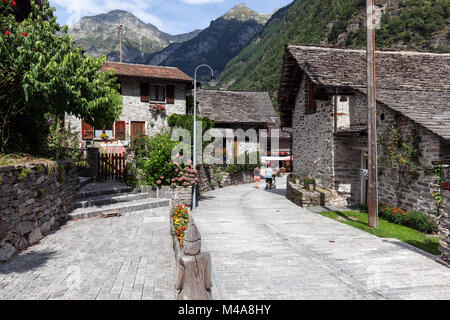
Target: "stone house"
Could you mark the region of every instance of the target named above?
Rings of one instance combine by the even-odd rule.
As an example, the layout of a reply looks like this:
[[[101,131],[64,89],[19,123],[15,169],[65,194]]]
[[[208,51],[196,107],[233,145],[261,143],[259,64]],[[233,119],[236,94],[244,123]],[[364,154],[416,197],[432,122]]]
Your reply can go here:
[[[73,116],[66,115],[65,121],[72,129],[80,133],[80,140],[87,142],[93,141],[94,144],[102,142],[101,134],[106,133],[109,141],[117,142],[127,146],[133,138],[143,135],[153,135],[159,133],[167,127],[167,117],[173,114],[186,114],[186,97],[193,84],[193,79],[177,68],[131,64],[126,63],[104,62],[103,70],[113,69],[121,85],[120,92],[123,98],[123,111],[118,121],[102,128],[93,128],[81,120]],[[163,113],[156,111],[156,108],[164,109]]]
[[[243,139],[233,138],[233,141],[224,137],[223,145],[225,158],[230,159],[230,150],[236,155],[246,151],[250,152],[261,151],[259,147],[262,137],[267,141],[267,151],[272,150],[274,155],[282,154],[288,156],[290,151],[290,138],[287,133],[279,131],[280,138],[278,146],[271,146],[271,130],[279,129],[280,120],[276,115],[269,94],[265,92],[241,91],[215,90],[207,90],[201,89],[197,91],[198,111],[201,116],[205,116],[214,121],[215,128],[222,130],[224,136],[232,136],[235,131],[241,129],[244,133],[250,129],[254,129],[257,134],[256,141],[247,136]],[[263,132],[267,129],[267,135]],[[266,155],[263,151],[261,155]]]
[[[367,199],[367,181],[364,174],[367,167],[367,139],[366,50],[341,49],[287,44],[285,54],[279,94],[281,127],[292,128],[293,144],[294,174],[301,178],[308,177],[314,178],[319,186],[330,191],[332,195],[330,203],[349,204],[365,204]],[[377,103],[377,131],[379,136],[395,117],[405,132],[412,129],[420,139],[418,146],[421,152],[419,175],[406,187],[399,205],[408,209],[414,209],[429,213],[435,211],[435,202],[432,195],[436,181],[432,171],[432,162],[450,155],[450,85],[448,78],[450,71],[450,54],[376,51]],[[384,156],[379,145],[378,183],[379,201],[396,205],[395,182],[387,172],[382,160]]]

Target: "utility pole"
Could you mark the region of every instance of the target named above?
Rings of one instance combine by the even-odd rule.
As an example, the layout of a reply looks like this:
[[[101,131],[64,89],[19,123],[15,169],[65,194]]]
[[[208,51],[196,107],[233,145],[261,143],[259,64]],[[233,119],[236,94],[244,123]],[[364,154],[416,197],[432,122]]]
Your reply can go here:
[[[368,180],[368,200],[369,222],[369,227],[376,228],[378,227],[378,207],[377,178],[377,141],[376,118],[376,89],[375,66],[375,11],[374,0],[366,0],[367,14],[367,90],[368,112],[368,171],[369,175]]]
[[[122,44],[123,38],[125,35],[125,33],[124,26],[121,24],[117,26],[117,32],[119,36],[119,44],[120,60],[118,61],[122,62]]]

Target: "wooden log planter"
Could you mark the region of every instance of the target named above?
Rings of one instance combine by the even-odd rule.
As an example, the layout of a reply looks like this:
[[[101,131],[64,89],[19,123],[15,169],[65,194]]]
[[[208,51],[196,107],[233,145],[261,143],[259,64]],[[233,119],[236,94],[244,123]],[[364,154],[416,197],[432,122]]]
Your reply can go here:
[[[211,287],[212,287],[211,272],[211,257],[209,252],[201,252],[201,236],[196,226],[192,217],[189,217],[188,227],[185,231],[184,235],[180,240],[174,225],[171,212],[171,223],[170,227],[173,241],[173,246],[176,262],[175,288],[179,291],[177,296],[177,300],[212,300]]]

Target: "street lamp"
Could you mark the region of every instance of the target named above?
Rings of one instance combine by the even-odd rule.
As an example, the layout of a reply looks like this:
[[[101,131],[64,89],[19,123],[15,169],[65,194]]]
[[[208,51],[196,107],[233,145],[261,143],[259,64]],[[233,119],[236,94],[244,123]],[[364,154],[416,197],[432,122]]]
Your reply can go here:
[[[202,67],[206,67],[210,69],[212,78],[214,78],[214,74],[213,70],[209,65],[203,64],[196,67],[194,74],[194,99],[193,114],[194,112],[193,119],[193,123],[194,127],[193,132],[194,137],[193,138],[193,165],[194,169],[198,169],[196,167],[197,161],[196,157],[197,147],[197,125],[196,123],[197,117],[196,118],[197,113],[197,109],[196,111],[197,105],[197,73],[198,69]],[[192,209],[193,211],[196,207],[196,187],[195,185],[193,189],[192,204]]]

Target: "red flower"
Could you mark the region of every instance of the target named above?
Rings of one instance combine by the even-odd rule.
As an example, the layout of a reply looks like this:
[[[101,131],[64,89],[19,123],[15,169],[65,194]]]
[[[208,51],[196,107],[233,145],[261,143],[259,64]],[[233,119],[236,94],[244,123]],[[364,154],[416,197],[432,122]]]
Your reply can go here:
[[[11,2],[13,6],[16,6],[16,2],[13,0],[11,1],[13,2]]]
[[[28,34],[26,32],[23,32],[22,34],[25,38]]]
[[[6,30],[5,33],[8,37],[10,35],[10,31]]]

